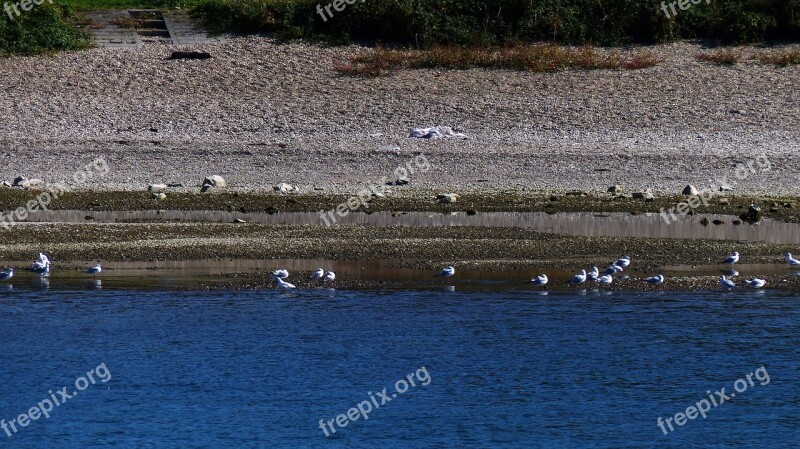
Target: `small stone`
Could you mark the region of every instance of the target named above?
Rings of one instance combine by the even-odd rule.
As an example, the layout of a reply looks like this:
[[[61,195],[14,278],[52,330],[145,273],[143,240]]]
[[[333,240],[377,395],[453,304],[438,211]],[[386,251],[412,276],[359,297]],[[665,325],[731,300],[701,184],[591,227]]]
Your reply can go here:
[[[755,205],[751,204],[746,212],[742,213],[739,218],[750,223],[759,222],[762,218],[762,213],[760,207]]]
[[[551,195],[549,199],[551,202],[555,202],[559,201],[558,197],[555,195]]]
[[[477,214],[477,211],[472,209],[468,210],[467,209],[466,214],[469,216],[473,216]]]
[[[181,183],[171,183],[167,184],[167,187],[174,188],[178,188],[183,187],[185,186]]]
[[[645,200],[649,197],[654,199],[654,196],[651,189],[646,189],[648,190],[633,193],[632,196],[635,199],[645,199]]]
[[[718,205],[729,205],[730,203],[729,199],[727,198],[720,198],[718,201]]]
[[[12,187],[12,185],[11,183],[7,181],[2,181],[4,182],[0,183],[0,187]]]
[[[88,221],[89,220],[94,220],[95,218],[96,217],[89,215],[87,215],[83,218]]]
[[[783,202],[783,207],[786,208],[794,208],[794,204],[793,203],[785,202],[784,204]]]
[[[731,191],[733,190],[733,188],[727,185],[721,185],[719,188],[719,190],[720,192]]]
[[[13,184],[14,187],[21,187],[26,188],[29,186],[29,182],[27,178],[19,176],[14,179]]]
[[[267,214],[272,215],[279,212],[279,210],[273,206],[269,206],[265,211]]]
[[[733,225],[741,225],[742,223],[742,221],[738,219],[734,220],[732,222]]]
[[[205,193],[206,192],[212,188],[212,185],[210,184],[204,184],[201,189],[201,192]]]
[[[617,185],[613,185],[607,189],[607,192],[612,193],[622,193],[623,190],[621,186]]]
[[[287,183],[281,183],[275,186],[274,185],[274,190],[284,194],[295,193],[296,193],[300,190],[297,187]]]
[[[218,175],[213,175],[205,178],[202,184],[205,185],[209,185],[213,187],[219,188],[223,188],[227,187],[227,183],[224,178]]]
[[[148,186],[148,190],[152,193],[154,193],[165,192],[167,188],[167,184],[152,184]]]
[[[683,189],[682,194],[686,196],[698,195],[699,191],[693,186],[690,184]]]
[[[771,207],[770,210],[771,214],[772,213],[778,212],[779,209],[776,207]]]
[[[44,181],[40,179],[35,178],[33,179],[28,180],[29,186],[29,188],[39,188],[43,187],[44,183]]]
[[[402,176],[398,176],[395,182],[395,185],[406,185],[410,183],[410,179],[406,176],[404,175],[400,175]]]
[[[721,225],[725,223],[725,221],[719,219],[715,219],[714,221],[713,219],[713,224],[716,225]]]
[[[710,223],[709,219],[706,217],[705,217],[700,220],[700,224],[702,224],[704,226],[708,226]]]
[[[437,199],[440,204],[444,204],[453,203],[457,202],[460,195],[451,193],[447,194],[439,194],[437,195]]]
[[[151,197],[158,200],[165,200],[167,197],[165,193],[161,192],[159,193],[151,193]]]

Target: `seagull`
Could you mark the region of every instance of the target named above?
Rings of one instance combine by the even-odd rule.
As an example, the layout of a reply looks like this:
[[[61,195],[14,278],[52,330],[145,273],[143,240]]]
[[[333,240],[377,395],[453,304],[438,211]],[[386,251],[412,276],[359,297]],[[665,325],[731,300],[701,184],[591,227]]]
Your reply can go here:
[[[588,279],[593,281],[595,280],[600,276],[598,268],[595,266],[593,266],[591,271],[587,274]]]
[[[734,251],[731,255],[726,258],[722,263],[727,264],[734,264],[738,262],[740,257],[738,252]]]
[[[800,260],[793,258],[792,254],[787,252],[786,254],[785,252],[785,258],[788,264],[792,266],[800,266]]]
[[[753,279],[747,280],[746,281],[747,284],[752,287],[756,289],[758,289],[764,287],[766,283],[766,280],[762,279],[754,278]]]
[[[577,285],[582,283],[586,281],[587,275],[586,271],[582,269],[581,274],[577,274],[572,278],[571,283],[573,285]]]
[[[39,253],[37,260],[33,262],[32,266],[30,268],[31,271],[39,273],[43,275],[48,275],[50,271],[51,263],[48,257],[42,253]]]
[[[102,268],[100,264],[99,263],[89,269],[83,270],[83,273],[92,275],[96,278],[97,274],[101,273],[102,272]]]
[[[631,261],[630,257],[628,256],[623,255],[622,257],[613,263],[613,265],[620,266],[618,267],[626,268],[630,265]]]
[[[616,274],[616,273],[624,271],[623,267],[613,264],[612,264],[602,273],[605,275],[609,275]]]
[[[659,285],[663,284],[665,279],[663,275],[659,274],[659,275],[651,277],[645,279],[645,281],[653,285]]]
[[[14,274],[12,268],[8,268],[7,270],[0,272],[0,280],[7,280],[12,278]]]
[[[312,274],[311,279],[314,280],[320,280],[324,278],[325,272],[323,268],[319,268],[313,273]]]
[[[272,276],[278,277],[283,279],[288,278],[289,274],[287,270],[285,269],[278,269],[272,272]]]
[[[325,282],[330,282],[334,281],[336,277],[334,272],[330,271],[326,271],[323,280]]]
[[[454,275],[455,271],[454,267],[450,266],[448,266],[443,269],[436,275],[433,277],[443,277],[448,278]]]
[[[295,285],[285,281],[280,277],[277,274],[273,273],[273,276],[277,284],[280,289],[295,289],[296,287]]]
[[[725,275],[720,276],[720,284],[722,287],[731,289],[736,287],[736,285],[734,281],[727,279]]]
[[[549,280],[546,274],[543,274],[535,278],[532,278],[530,282],[531,283],[535,285],[542,285],[542,286],[547,284]]]
[[[607,285],[611,284],[613,280],[612,276],[608,275],[602,275],[604,276],[600,276],[597,280],[597,282],[603,285]]]

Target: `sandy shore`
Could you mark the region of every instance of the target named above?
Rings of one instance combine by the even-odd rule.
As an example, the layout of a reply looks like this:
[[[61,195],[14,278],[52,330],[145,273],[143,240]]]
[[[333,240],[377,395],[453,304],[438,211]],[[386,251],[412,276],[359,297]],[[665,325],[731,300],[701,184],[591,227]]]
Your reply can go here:
[[[172,47],[156,44],[136,50],[99,49],[42,57],[0,59],[0,179],[9,181],[19,174],[55,182],[70,179],[75,169],[102,154],[111,171],[85,188],[140,189],[152,182],[173,182],[196,187],[207,174],[221,174],[237,190],[265,190],[280,182],[294,183],[304,192],[347,193],[360,186],[393,177],[394,170],[422,153],[431,161],[430,171],[413,175],[410,189],[442,189],[481,193],[506,190],[603,190],[611,185],[676,193],[688,182],[702,187],[712,179],[732,175],[737,164],[766,153],[772,169],[753,173],[735,184],[736,192],[799,195],[800,143],[800,68],[778,68],[747,61],[735,67],[717,67],[693,59],[702,48],[685,42],[653,48],[665,61],[655,68],[633,71],[582,71],[545,74],[480,70],[458,71],[407,71],[382,79],[358,79],[337,75],[333,64],[363,50],[357,47],[327,48],[306,44],[279,44],[267,38],[244,38],[206,47],[215,57],[204,61],[166,61]],[[409,128],[444,124],[468,135],[468,140],[426,141],[406,138]]]

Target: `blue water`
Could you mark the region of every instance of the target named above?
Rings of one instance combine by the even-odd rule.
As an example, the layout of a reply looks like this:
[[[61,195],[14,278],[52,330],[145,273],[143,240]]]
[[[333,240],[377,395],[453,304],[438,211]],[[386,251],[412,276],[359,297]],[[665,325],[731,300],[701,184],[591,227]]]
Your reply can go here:
[[[286,294],[270,291],[222,292],[102,291],[17,291],[0,293],[0,415],[7,423],[66,385],[73,391],[76,378],[105,363],[106,382],[95,373],[95,383],[10,437],[0,430],[0,447],[241,448],[297,447],[342,448],[489,448],[607,448],[796,447],[800,441],[799,296],[782,292],[630,293],[598,294],[511,292],[381,292],[309,291]],[[729,396],[736,380],[762,367],[770,382],[765,385],[752,375],[754,386],[665,436],[655,421],[683,411],[724,386]],[[417,385],[369,413],[326,437],[318,421],[327,421],[372,398],[385,387],[390,395],[399,379],[412,380]]]

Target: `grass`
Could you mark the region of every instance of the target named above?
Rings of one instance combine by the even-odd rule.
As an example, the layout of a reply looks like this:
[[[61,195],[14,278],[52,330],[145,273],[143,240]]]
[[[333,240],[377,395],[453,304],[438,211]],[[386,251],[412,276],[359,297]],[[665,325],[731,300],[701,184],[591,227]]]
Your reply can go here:
[[[505,69],[534,72],[554,72],[568,70],[585,70],[612,69],[635,70],[655,66],[660,62],[651,51],[639,50],[625,52],[617,51],[601,51],[589,45],[577,48],[571,48],[548,44],[533,44],[494,48],[473,47],[469,48],[453,47],[435,47],[428,50],[397,50],[378,47],[366,54],[353,57],[346,63],[335,63],[335,71],[345,75],[367,77],[375,77],[386,76],[395,71],[403,69],[452,69],[459,70],[477,68]]]
[[[703,52],[696,54],[696,59],[703,62],[713,63],[719,65],[731,66],[737,64],[741,61],[742,57],[741,51],[733,49],[717,49],[713,51]]]
[[[795,65],[800,65],[800,49],[783,49],[779,50],[764,51],[756,55],[756,59],[763,64],[774,65],[784,67]]]

